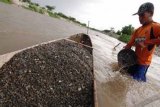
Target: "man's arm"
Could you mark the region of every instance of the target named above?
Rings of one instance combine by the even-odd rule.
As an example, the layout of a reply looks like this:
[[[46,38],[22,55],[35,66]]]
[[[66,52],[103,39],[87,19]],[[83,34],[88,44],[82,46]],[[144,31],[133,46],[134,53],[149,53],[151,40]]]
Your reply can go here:
[[[160,24],[155,24],[157,25],[153,27],[153,30],[155,35],[157,39],[153,39],[144,41],[144,45],[152,45],[150,44],[160,45]]]
[[[124,46],[125,49],[129,49],[134,45],[135,41],[135,33],[137,31],[134,31],[134,32],[131,36],[131,38],[129,42],[128,42],[126,46]]]
[[[145,40],[144,45],[152,45],[150,44],[160,45],[160,39],[154,39],[146,41]]]

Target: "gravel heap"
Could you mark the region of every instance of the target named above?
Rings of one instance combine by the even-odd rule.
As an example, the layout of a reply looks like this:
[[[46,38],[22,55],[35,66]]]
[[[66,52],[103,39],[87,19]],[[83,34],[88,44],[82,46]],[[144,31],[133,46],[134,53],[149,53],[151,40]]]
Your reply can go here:
[[[55,42],[54,42],[37,46],[33,48],[28,49],[16,54],[5,64],[0,68],[0,107],[58,107],[94,107],[93,100],[93,96],[94,98],[93,91],[93,59],[91,53],[85,48],[76,43],[70,41],[64,40],[60,40]]]

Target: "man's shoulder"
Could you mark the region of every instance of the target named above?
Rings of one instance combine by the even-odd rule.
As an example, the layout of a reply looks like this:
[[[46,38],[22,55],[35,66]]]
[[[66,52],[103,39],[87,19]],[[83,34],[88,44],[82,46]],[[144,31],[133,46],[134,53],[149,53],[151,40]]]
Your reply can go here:
[[[134,30],[135,33],[143,28],[142,27],[142,26],[139,27]]]
[[[143,29],[145,27],[142,25],[137,28],[134,30],[137,31]]]
[[[156,22],[154,22],[152,23],[153,27],[160,27],[160,23]]]
[[[151,27],[156,28],[160,28],[160,23],[156,22],[152,22],[152,24],[150,24]],[[143,26],[138,27],[136,30],[135,28],[135,32],[139,30],[143,29]]]
[[[134,30],[137,31],[143,28],[142,27],[142,26],[139,27]]]
[[[153,22],[152,27],[153,27],[153,31],[156,32],[158,32],[159,35],[160,31],[160,23],[156,22]]]
[[[153,27],[153,29],[157,29],[160,30],[160,23],[156,22],[152,22],[154,23],[150,24],[151,27]],[[134,30],[134,33],[138,33],[136,32],[143,30],[145,28],[142,26],[139,27]],[[147,27],[147,29],[148,29],[148,28]]]

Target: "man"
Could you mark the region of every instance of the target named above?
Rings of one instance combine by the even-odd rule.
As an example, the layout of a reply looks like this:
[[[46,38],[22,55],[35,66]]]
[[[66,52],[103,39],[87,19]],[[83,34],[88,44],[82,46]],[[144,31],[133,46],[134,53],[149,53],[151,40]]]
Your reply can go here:
[[[135,52],[137,56],[138,63],[135,65],[130,67],[128,71],[131,76],[133,76],[133,78],[139,81],[143,81],[146,82],[146,73],[151,62],[153,53],[155,49],[155,44],[156,44],[160,43],[160,41],[156,38],[160,37],[160,24],[154,22],[152,18],[154,13],[154,5],[152,3],[148,2],[143,4],[139,7],[139,8],[138,12],[134,14],[132,15],[136,15],[137,14],[139,16],[139,20],[142,25],[142,26],[135,30],[130,40],[126,46],[123,48],[127,49],[131,48],[134,44],[135,48]]]

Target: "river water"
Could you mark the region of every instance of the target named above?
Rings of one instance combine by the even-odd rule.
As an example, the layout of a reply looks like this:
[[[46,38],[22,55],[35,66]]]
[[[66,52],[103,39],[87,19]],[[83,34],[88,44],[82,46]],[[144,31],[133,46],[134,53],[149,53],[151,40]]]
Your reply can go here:
[[[160,57],[154,56],[152,63],[148,71],[147,75],[147,79],[148,79],[146,83],[142,82],[138,82],[134,80],[130,77],[126,75],[122,74],[118,72],[117,59],[117,54],[122,48],[125,44],[121,43],[115,50],[113,50],[114,46],[120,42],[115,39],[101,33],[94,31],[88,31],[93,44],[93,50],[94,70],[96,82],[97,95],[98,105],[100,107],[157,107],[160,103],[160,85],[159,81],[160,73],[158,72],[160,68]],[[36,44],[53,40],[67,37],[76,33],[86,33],[86,29],[67,21],[63,20],[55,19],[29,11],[13,5],[6,5],[0,2],[0,14],[1,12],[0,19],[0,55],[1,53],[0,60],[1,64],[10,59],[14,53],[6,54],[6,53],[19,50]]]
[[[160,89],[159,78],[160,74],[158,68],[159,70],[160,61],[159,63],[160,58],[156,56],[154,56],[153,61],[148,71],[147,78],[148,79],[146,83],[142,82],[138,82],[132,79],[130,76],[123,74],[120,73],[118,68],[117,59],[117,54],[124,45],[123,43],[114,50],[113,47],[119,43],[119,41],[115,39],[101,34],[102,35],[96,36],[91,36],[94,50],[94,69],[97,83],[98,97],[99,107],[150,107],[157,107],[160,103],[160,92],[159,87]]]
[[[25,47],[31,46],[39,43],[44,42],[51,40],[62,38],[72,35],[76,33],[82,32],[86,32],[87,31],[86,29],[81,27],[74,24],[65,20],[61,20],[45,16],[22,8],[15,5],[10,5],[4,4],[0,2],[0,55],[10,52],[15,51],[21,49]]]

